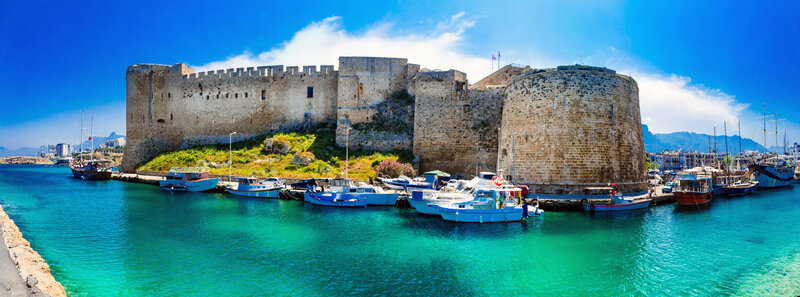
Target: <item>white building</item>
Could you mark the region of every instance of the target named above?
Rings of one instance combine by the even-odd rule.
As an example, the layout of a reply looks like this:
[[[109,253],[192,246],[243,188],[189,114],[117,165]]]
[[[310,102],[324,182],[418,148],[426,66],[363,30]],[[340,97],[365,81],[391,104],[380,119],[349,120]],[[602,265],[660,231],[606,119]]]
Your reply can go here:
[[[125,145],[125,138],[121,137],[118,138],[106,141],[105,146],[111,148],[120,147],[124,147]]]
[[[794,145],[788,148],[788,154],[791,155],[800,155],[800,144],[796,143],[794,143]]]
[[[56,145],[56,156],[59,157],[67,157],[71,156],[72,151],[70,145],[65,143],[60,143]]]

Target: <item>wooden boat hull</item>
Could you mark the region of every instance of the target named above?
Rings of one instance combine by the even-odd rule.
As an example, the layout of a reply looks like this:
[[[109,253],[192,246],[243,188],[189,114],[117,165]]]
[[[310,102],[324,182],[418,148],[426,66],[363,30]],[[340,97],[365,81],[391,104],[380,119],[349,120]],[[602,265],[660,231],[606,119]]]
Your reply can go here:
[[[711,203],[713,197],[712,193],[683,192],[674,192],[674,196],[678,205],[686,206],[690,206],[703,205]]]
[[[742,196],[746,195],[751,194],[757,190],[758,186],[757,182],[754,184],[750,185],[732,186],[728,186],[724,188],[724,194],[731,197],[738,196]]]
[[[473,223],[515,222],[522,220],[524,211],[523,208],[528,206],[518,207],[512,207],[500,209],[460,209],[431,204],[430,206],[436,209],[445,221]]]
[[[111,180],[111,171],[85,171],[72,169],[72,173],[74,177],[86,180]]]
[[[367,200],[363,198],[355,198],[354,196],[346,194],[342,195],[338,195],[334,193],[308,193],[308,202],[315,205],[337,207],[367,207]]]
[[[230,189],[226,189],[227,193],[234,195],[241,196],[259,198],[277,198],[281,188],[276,188],[261,190],[255,190],[245,191],[232,189],[228,188]]]
[[[219,178],[210,178],[204,179],[182,182],[181,180],[163,180],[159,181],[159,185],[162,189],[167,190],[182,188],[186,189],[181,191],[199,192],[211,190],[216,188],[216,187],[219,182]]]
[[[592,212],[602,212],[621,211],[625,211],[642,209],[646,208],[651,204],[651,200],[647,199],[643,199],[643,200],[630,203],[620,204],[599,204],[588,202],[582,203],[582,206],[585,211]]]

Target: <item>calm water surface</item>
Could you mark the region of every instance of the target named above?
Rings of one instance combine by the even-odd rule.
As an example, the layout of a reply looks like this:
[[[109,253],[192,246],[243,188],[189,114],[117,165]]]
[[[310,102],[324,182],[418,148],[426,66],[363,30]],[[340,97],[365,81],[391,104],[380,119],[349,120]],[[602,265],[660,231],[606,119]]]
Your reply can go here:
[[[646,211],[619,215],[590,215],[574,212],[546,212],[544,218],[521,223],[497,224],[456,224],[418,215],[415,211],[390,207],[372,207],[365,209],[334,209],[308,205],[295,201],[264,200],[205,193],[168,194],[153,186],[110,181],[90,182],[73,179],[66,167],[20,166],[0,165],[0,203],[39,253],[46,259],[56,277],[72,296],[253,295],[426,295],[459,296],[558,295],[562,296],[679,295],[799,295],[800,284],[800,187],[764,192],[743,198],[719,199],[704,211],[680,211],[671,206],[652,207]]]

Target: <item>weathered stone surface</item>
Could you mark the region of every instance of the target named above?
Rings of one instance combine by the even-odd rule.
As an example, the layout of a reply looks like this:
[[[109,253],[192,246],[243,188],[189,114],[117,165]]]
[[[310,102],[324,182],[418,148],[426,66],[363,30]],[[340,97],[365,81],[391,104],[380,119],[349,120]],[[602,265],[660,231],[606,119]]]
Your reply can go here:
[[[515,180],[528,184],[532,192],[557,194],[580,193],[584,187],[605,185],[610,182],[617,183],[622,192],[646,191],[645,167],[639,107],[638,86],[630,77],[615,74],[611,69],[590,67],[576,68],[569,66],[557,71],[536,71],[516,77],[508,86],[505,92],[499,142],[498,167],[508,175],[516,174]]]
[[[303,166],[306,166],[312,162],[315,158],[313,154],[308,152],[304,152],[300,153],[295,153],[291,161],[291,164]]]
[[[302,68],[275,66],[196,73],[185,65],[135,65],[128,68],[126,75],[126,97],[128,140],[121,170],[132,173],[136,166],[162,152],[202,144],[228,143],[230,132],[236,131],[232,141],[238,141],[273,131],[316,124],[336,125],[336,142],[338,146],[374,150],[411,150],[418,156],[419,171],[438,169],[455,174],[473,175],[480,171],[503,171],[528,184],[535,193],[570,193],[579,191],[586,186],[615,182],[626,192],[644,188],[644,162],[637,85],[632,79],[605,68],[577,65],[564,66],[546,70],[506,66],[471,87],[465,73],[456,70],[426,71],[402,58],[340,57],[338,72],[331,66]],[[264,152],[286,154],[292,149],[270,140],[265,143]],[[393,103],[392,95],[405,90],[411,96],[406,104]]]

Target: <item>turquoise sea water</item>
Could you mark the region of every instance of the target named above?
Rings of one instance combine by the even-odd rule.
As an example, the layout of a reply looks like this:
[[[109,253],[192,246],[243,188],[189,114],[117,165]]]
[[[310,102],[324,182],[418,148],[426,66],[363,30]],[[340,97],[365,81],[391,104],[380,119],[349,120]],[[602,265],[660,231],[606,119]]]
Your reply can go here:
[[[800,187],[759,193],[748,197],[715,200],[709,209],[698,211],[679,211],[670,205],[654,207],[642,212],[612,215],[591,215],[575,212],[546,212],[544,218],[520,223],[496,224],[456,224],[418,215],[414,210],[380,207],[361,209],[339,209],[305,205],[301,202],[244,198],[208,193],[166,193],[154,186],[110,181],[90,182],[73,179],[66,167],[20,166],[0,165],[0,202],[33,246],[47,260],[55,276],[72,296],[211,296],[293,295],[298,296],[381,295],[467,296],[554,295],[564,296],[679,295],[719,296],[730,295],[796,296],[800,292]]]

